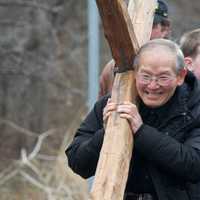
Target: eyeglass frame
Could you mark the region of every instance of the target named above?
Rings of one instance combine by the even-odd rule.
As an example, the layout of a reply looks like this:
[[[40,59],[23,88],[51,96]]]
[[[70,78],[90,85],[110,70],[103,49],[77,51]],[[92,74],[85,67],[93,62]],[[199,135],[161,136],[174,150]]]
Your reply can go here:
[[[165,87],[165,86],[169,86],[167,85],[178,76],[174,75],[161,75],[157,76],[155,75],[151,75],[147,73],[143,72],[138,72],[137,71],[136,80],[138,76],[140,83],[145,84],[143,85],[147,85],[152,84],[150,83],[154,80],[157,85]],[[165,80],[160,78],[163,76],[166,76],[163,78],[167,79],[165,81],[165,83],[161,81],[163,81]],[[146,75],[146,80],[144,76],[144,75]]]

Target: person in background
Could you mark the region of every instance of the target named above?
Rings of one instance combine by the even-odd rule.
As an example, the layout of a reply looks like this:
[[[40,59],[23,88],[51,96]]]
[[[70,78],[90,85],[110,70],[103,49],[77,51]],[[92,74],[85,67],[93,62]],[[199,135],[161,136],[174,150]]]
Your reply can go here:
[[[194,73],[197,77],[199,80],[200,78],[200,28],[198,28],[191,31],[184,33],[180,40],[180,46],[182,50],[185,57],[185,61],[188,69]]]
[[[111,101],[109,94],[101,98],[95,103],[94,107],[86,117],[77,130],[74,138],[71,144],[66,150],[66,154],[68,158],[68,163],[74,172],[85,178],[92,177],[95,173],[104,137],[104,124],[113,111],[116,111],[120,117],[127,120],[130,126],[134,139],[134,147],[130,165],[129,173],[125,191],[124,200],[200,200],[200,190],[198,185],[200,181],[200,83],[194,75],[185,68],[184,57],[182,52],[177,44],[169,40],[163,39],[156,39],[151,40],[141,47],[134,61],[134,65],[136,81],[136,88],[138,92],[138,97],[137,106],[131,102],[121,102],[119,105]]]
[[[162,0],[158,0],[158,6],[156,10],[155,11],[154,17],[152,30],[150,39],[161,38],[168,38],[170,34],[171,30],[170,21],[168,17],[168,8],[167,4],[163,1]],[[115,64],[114,60],[112,60],[106,64],[100,76],[99,85],[99,91],[98,98],[99,98],[110,92],[111,92],[114,79],[114,68]]]

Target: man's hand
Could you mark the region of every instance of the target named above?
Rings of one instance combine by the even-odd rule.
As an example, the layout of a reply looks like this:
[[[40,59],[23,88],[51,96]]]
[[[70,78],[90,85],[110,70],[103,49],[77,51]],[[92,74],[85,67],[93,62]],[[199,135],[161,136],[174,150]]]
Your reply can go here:
[[[136,106],[136,105],[130,102],[125,102],[118,105],[117,104],[112,102],[110,98],[109,98],[105,107],[103,111],[103,120],[105,125],[107,122],[108,117],[110,116],[113,111],[117,111],[120,115],[121,118],[123,118],[127,119],[130,125],[131,129],[134,135],[140,127],[143,123],[143,122]]]
[[[103,112],[103,116],[104,126],[105,128],[105,124],[107,123],[108,118],[114,110],[115,112],[117,108],[117,104],[112,102],[110,97],[107,102],[107,104],[104,109]]]
[[[134,104],[130,102],[125,102],[117,106],[117,112],[119,113],[121,118],[124,118],[128,120],[132,131],[134,135],[136,133],[139,128],[140,128],[143,123],[142,119],[135,104]]]

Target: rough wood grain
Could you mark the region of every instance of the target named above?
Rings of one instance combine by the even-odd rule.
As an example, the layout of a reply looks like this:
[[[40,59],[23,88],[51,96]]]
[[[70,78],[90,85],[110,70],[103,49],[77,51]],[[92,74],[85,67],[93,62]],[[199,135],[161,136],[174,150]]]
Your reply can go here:
[[[132,153],[133,139],[132,134],[127,121],[118,117],[120,116],[115,112],[113,112],[111,117],[108,120],[106,127],[106,131],[98,165],[92,190],[91,195],[91,199],[96,200],[122,200],[123,198],[125,186],[126,184],[130,161]],[[112,97],[113,101],[118,102],[125,100],[129,101],[134,95],[134,73],[131,71],[127,71],[122,74],[118,74],[116,75],[112,92]]]
[[[115,60],[116,66],[124,68],[133,66],[132,65],[133,57],[136,53],[136,52],[139,48],[133,28],[132,23],[130,17],[128,13],[128,9],[124,1],[122,0],[114,0],[110,1],[106,0],[96,0],[102,20],[104,31],[105,37],[106,37],[110,47],[113,58]]]
[[[156,4],[155,0],[148,0],[150,1],[142,0],[130,0],[129,3],[128,8],[128,12],[130,16],[134,29],[135,34],[138,42],[139,46],[142,46],[145,42],[149,40],[151,33],[152,26],[153,22],[154,10],[155,10]]]
[[[114,0],[110,1],[104,0],[97,0],[97,4],[100,11],[101,16],[104,28],[105,35],[108,41],[117,67],[122,71],[127,71],[122,73],[117,73],[115,78],[111,96],[112,100],[118,104],[124,101],[131,101],[135,103],[137,94],[135,87],[135,74],[132,68],[133,59],[137,52],[140,45],[149,39],[151,31],[151,26],[141,29],[147,32],[141,36],[138,35],[137,39],[133,28],[133,24],[139,24],[140,27],[147,25],[145,21],[152,22],[153,18],[152,14],[156,5],[155,1],[144,0],[142,1],[136,1],[137,7],[132,4],[132,8],[136,9],[136,14],[141,13],[138,18],[133,15],[132,22],[125,4],[123,0]],[[133,146],[133,139],[131,130],[127,121],[120,118],[116,112],[113,112],[107,123],[106,128],[103,145],[101,151],[94,182],[91,193],[91,200],[123,200],[124,192],[128,175],[129,167]],[[138,23],[141,18],[142,15],[144,22]],[[147,19],[151,17],[151,20]]]

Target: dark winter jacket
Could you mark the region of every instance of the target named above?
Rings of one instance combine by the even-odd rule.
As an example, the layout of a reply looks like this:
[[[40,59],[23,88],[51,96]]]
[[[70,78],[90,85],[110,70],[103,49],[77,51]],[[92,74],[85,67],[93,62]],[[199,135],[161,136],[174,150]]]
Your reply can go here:
[[[136,193],[147,192],[155,192],[159,200],[200,200],[200,112],[200,84],[190,72],[186,77],[184,84],[176,89],[174,96],[163,106],[155,109],[151,109],[147,107],[141,102],[139,104],[139,111],[142,117],[144,123],[136,133],[134,142],[134,151],[131,162],[129,173],[129,177],[127,183],[126,192],[132,192]],[[104,136],[102,113],[107,101],[108,95],[98,101],[91,112],[90,112],[77,131],[73,141],[66,151],[70,167],[77,173],[83,177],[87,178],[95,174],[98,159]]]

